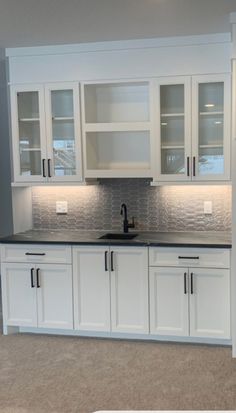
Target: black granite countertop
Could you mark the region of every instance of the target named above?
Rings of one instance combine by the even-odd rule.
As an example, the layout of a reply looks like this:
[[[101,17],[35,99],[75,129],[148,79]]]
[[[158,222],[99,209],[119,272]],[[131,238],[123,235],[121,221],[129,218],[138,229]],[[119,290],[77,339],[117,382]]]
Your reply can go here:
[[[57,244],[80,245],[114,245],[145,246],[157,246],[180,247],[195,247],[218,248],[231,248],[231,234],[228,232],[210,232],[206,231],[190,232],[143,232],[139,231],[137,237],[131,240],[109,240],[99,239],[99,237],[109,231],[87,231],[79,230],[75,231],[61,230],[30,230],[25,232],[24,232],[0,239],[0,243],[45,244]]]

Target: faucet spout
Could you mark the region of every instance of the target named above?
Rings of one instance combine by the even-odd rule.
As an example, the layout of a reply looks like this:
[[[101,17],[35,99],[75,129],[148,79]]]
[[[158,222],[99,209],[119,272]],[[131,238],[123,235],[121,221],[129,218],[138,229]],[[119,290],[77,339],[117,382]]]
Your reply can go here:
[[[127,207],[125,203],[122,203],[121,205],[121,209],[120,214],[124,217],[123,222],[123,231],[124,233],[128,233],[129,228],[133,228],[135,227],[134,222],[134,218],[132,219],[132,223],[130,224],[128,220],[127,213]]]

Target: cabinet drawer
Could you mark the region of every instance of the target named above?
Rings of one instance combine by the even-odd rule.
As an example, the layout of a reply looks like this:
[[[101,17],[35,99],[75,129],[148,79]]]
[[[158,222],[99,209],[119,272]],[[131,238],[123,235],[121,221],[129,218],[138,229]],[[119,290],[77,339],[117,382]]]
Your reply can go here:
[[[6,244],[1,246],[1,262],[33,262],[42,263],[69,264],[72,262],[71,253],[71,247],[62,245],[57,246],[49,244],[40,245],[38,244],[27,244],[22,245],[18,244]]]
[[[221,268],[230,268],[230,251],[226,249],[204,248],[183,248],[161,247],[149,247],[149,266],[165,266],[198,267]]]

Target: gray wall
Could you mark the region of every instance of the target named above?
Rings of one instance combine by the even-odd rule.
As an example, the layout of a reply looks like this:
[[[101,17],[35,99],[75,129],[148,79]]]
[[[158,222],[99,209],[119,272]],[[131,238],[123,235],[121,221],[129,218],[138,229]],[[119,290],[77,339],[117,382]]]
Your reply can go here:
[[[107,230],[111,229],[122,230],[122,218],[120,214],[120,206],[122,202],[127,203],[129,219],[134,214],[137,230],[162,231],[206,230],[231,231],[231,186],[177,186],[151,187],[149,181],[144,179],[108,179],[102,180],[99,186],[77,187],[63,187],[59,188],[41,187],[33,188],[32,194],[33,212],[33,224],[34,228],[57,229]],[[55,206],[57,200],[68,200],[68,215],[56,215]],[[203,201],[213,201],[213,215],[203,215]]]
[[[11,185],[10,187],[11,179],[10,157],[9,142],[9,128],[8,115],[7,92],[6,66],[4,49],[0,49],[0,236],[4,236],[12,233],[12,214],[11,191]]]

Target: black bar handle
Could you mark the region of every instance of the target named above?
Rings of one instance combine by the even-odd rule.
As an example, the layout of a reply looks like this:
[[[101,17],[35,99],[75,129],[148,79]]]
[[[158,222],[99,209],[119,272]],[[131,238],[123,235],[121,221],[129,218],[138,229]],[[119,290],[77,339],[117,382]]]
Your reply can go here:
[[[46,160],[44,159],[42,159],[42,165],[43,173],[43,177],[46,177],[45,163]]]
[[[187,175],[189,178],[190,174],[190,159],[188,155],[187,157]]]
[[[25,255],[28,256],[44,256],[47,254],[45,253],[34,253],[26,252]]]
[[[191,294],[193,294],[193,273],[191,273]]]
[[[178,256],[178,259],[194,259],[198,260],[199,258],[199,256]]]
[[[38,267],[36,270],[36,278],[37,288],[38,288],[42,287],[40,286],[39,277],[39,273],[40,269]]]
[[[48,159],[48,177],[51,178],[51,167],[50,163],[51,159]]]
[[[114,251],[111,251],[111,271],[114,271]]]
[[[108,271],[108,267],[107,262],[108,251],[105,251],[105,271]]]
[[[34,288],[35,287],[34,282],[34,268],[31,268],[30,273],[31,271],[31,288]]]
[[[187,274],[185,271],[184,276],[184,294],[187,294]]]
[[[194,155],[193,160],[193,175],[195,178],[196,174],[196,158]]]

